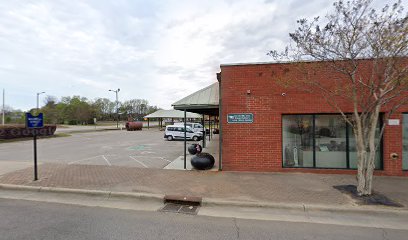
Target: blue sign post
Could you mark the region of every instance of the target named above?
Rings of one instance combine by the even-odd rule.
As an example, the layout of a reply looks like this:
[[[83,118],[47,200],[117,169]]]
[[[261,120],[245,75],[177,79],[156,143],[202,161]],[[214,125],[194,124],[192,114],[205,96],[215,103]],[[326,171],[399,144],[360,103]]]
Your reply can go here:
[[[37,133],[36,129],[38,128],[42,128],[44,125],[43,117],[43,113],[39,113],[37,116],[30,114],[32,113],[27,112],[26,115],[26,128],[31,129],[33,129],[34,150],[34,181],[37,181],[38,179],[37,159]]]
[[[30,129],[37,128],[42,128],[43,126],[43,113],[40,113],[36,116],[35,116],[30,113],[26,113],[26,127]]]

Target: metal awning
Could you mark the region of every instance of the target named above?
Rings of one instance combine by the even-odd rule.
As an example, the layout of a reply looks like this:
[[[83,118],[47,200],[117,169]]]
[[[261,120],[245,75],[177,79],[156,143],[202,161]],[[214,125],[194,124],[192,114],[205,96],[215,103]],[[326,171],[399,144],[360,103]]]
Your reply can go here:
[[[219,83],[217,82],[213,84],[194,93],[172,104],[173,108],[179,110],[183,110],[185,109],[191,112],[202,114],[206,114],[216,116],[214,115],[218,115],[219,103]]]
[[[184,118],[184,111],[174,110],[159,110],[146,116],[144,118]],[[199,114],[194,113],[190,112],[187,112],[187,118],[201,118],[203,117]]]

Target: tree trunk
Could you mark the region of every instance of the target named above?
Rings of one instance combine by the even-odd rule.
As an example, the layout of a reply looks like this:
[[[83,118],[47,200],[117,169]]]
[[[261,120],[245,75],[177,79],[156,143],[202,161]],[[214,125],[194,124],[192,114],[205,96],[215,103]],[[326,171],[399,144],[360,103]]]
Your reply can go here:
[[[379,115],[380,107],[378,106],[368,117],[368,122],[358,118],[359,122],[355,127],[355,135],[357,147],[358,165],[358,171],[357,178],[358,182],[357,187],[357,191],[359,196],[364,196],[372,194],[372,186],[373,174],[375,167],[376,147],[375,136]]]
[[[358,173],[357,177],[358,181],[357,190],[359,196],[371,195],[372,191],[372,186],[373,174],[375,166],[374,162],[375,158],[375,153],[371,152],[363,151],[358,153]]]

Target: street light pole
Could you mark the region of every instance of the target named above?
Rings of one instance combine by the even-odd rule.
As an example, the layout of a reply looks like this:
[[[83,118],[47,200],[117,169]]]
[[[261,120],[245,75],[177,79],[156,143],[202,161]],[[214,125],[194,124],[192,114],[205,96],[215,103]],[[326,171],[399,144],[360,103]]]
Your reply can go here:
[[[3,96],[2,111],[2,125],[5,125],[5,89],[3,89]]]
[[[39,107],[39,95],[46,93],[44,92],[41,92],[37,93],[37,107],[36,107],[38,111]]]
[[[118,102],[119,104],[118,99],[118,94],[120,90],[119,88],[116,90],[108,90],[116,93],[116,112],[117,124],[117,128],[119,128],[119,113]]]

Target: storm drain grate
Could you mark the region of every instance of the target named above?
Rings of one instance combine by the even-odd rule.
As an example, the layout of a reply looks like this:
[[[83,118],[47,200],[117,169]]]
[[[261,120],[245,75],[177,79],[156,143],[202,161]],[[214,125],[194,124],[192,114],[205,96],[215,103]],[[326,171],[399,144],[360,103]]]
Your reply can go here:
[[[199,208],[199,206],[197,205],[187,205],[175,203],[166,203],[164,207],[160,209],[160,211],[165,212],[180,213],[184,214],[197,215]]]
[[[188,197],[184,196],[166,195],[164,199],[164,207],[162,207],[159,211],[165,212],[180,213],[184,214],[197,215],[199,208],[201,204],[201,198],[199,197]]]

